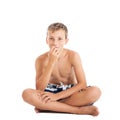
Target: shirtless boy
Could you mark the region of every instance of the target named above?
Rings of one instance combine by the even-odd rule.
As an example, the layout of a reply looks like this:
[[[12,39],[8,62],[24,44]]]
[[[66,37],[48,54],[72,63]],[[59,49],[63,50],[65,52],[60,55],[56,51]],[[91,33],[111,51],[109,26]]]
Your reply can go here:
[[[52,23],[48,28],[47,34],[46,41],[50,49],[49,51],[41,55],[37,58],[35,63],[36,73],[36,89],[31,89],[29,88],[24,90],[22,94],[24,101],[34,106],[36,111],[36,112],[45,111],[63,112],[65,113],[80,114],[96,116],[99,114],[98,108],[97,107],[92,105],[94,103],[98,100],[101,94],[101,92],[99,88],[95,86],[87,86],[87,84],[84,72],[82,66],[80,57],[78,53],[74,51],[69,49],[65,49],[64,46],[68,41],[68,31],[66,26],[62,23]]]

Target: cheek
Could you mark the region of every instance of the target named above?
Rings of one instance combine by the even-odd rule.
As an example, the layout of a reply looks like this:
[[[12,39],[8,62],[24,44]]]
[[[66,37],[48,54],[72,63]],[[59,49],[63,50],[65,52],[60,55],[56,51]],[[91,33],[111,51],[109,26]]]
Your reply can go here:
[[[47,40],[46,39],[46,43],[49,44],[49,41]]]
[[[46,40],[46,42],[49,46],[52,45],[52,44],[53,43],[48,40]]]
[[[59,44],[64,45],[66,44],[65,41],[63,41]]]

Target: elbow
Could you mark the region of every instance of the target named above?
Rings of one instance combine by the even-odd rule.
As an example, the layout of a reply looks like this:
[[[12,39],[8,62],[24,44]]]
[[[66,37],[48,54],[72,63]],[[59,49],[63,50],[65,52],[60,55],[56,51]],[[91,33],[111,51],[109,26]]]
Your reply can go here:
[[[36,83],[36,90],[39,90],[39,86],[37,82]]]
[[[87,83],[88,82],[84,81],[82,83],[82,88],[86,88],[87,87]]]
[[[36,83],[36,90],[44,91],[45,89],[45,87]]]
[[[85,89],[87,86],[86,82],[82,82],[84,83],[78,83],[80,91],[82,89]]]
[[[36,87],[36,90],[43,91],[46,89],[40,87]]]
[[[39,87],[36,83],[36,90],[44,91],[44,90],[40,85]]]

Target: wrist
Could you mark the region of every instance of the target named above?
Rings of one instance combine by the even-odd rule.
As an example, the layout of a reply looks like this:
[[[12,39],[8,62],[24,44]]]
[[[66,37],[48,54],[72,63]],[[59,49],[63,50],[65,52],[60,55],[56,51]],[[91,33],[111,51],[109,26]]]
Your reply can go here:
[[[55,60],[49,60],[48,64],[51,66],[54,66],[56,62]]]
[[[59,93],[56,93],[55,96],[56,100],[60,100],[61,98]]]

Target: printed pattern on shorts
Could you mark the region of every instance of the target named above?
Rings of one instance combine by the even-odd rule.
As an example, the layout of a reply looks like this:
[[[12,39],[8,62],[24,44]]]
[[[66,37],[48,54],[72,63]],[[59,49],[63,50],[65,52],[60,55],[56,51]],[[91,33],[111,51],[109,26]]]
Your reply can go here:
[[[57,93],[62,91],[65,90],[66,90],[74,86],[74,84],[64,85],[65,84],[58,85],[52,84],[48,84],[45,90],[47,92]]]

